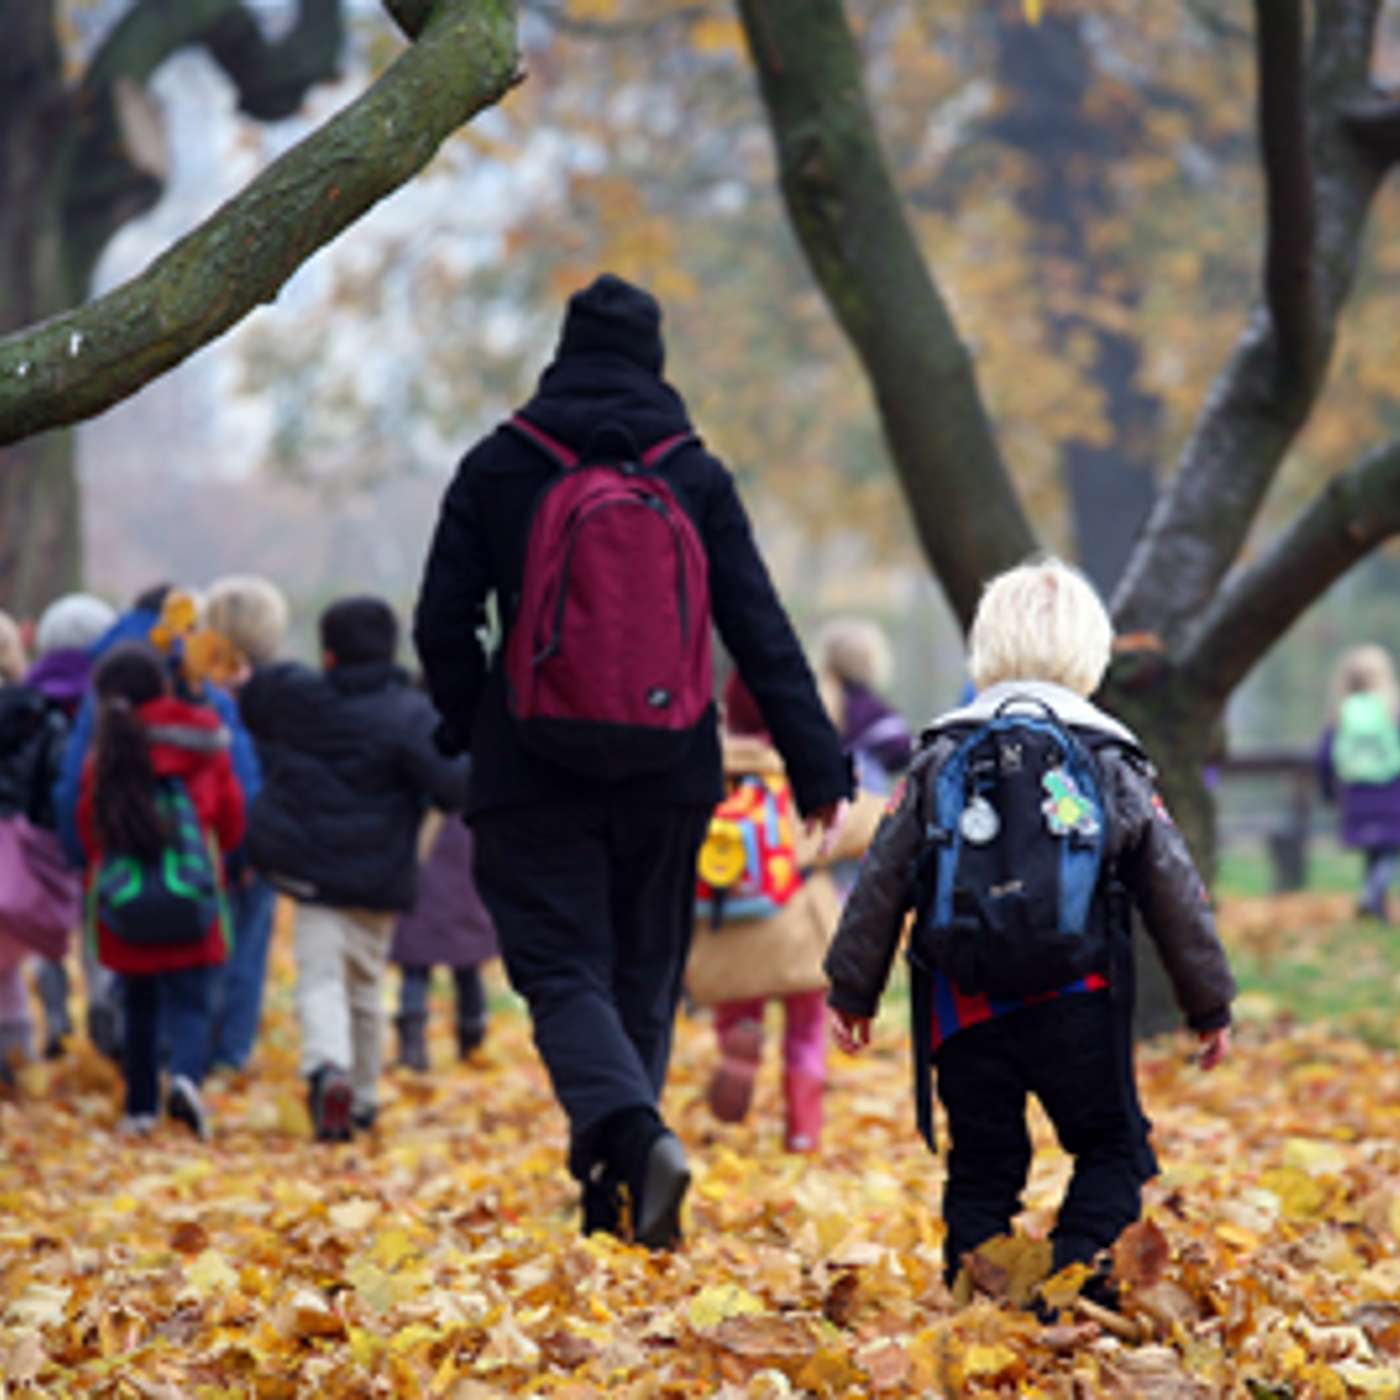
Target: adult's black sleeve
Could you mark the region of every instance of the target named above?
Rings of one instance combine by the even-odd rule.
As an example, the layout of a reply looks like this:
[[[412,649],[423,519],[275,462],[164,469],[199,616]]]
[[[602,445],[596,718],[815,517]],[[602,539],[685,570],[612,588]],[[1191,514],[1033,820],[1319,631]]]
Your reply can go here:
[[[414,640],[431,697],[442,721],[437,741],[445,753],[461,753],[467,749],[487,667],[487,658],[481,636],[486,620],[486,603],[490,587],[488,562],[479,510],[475,503],[471,456],[467,457],[446,494],[428,557],[414,619]]]
[[[709,558],[712,609],[718,631],[762,713],[786,767],[799,808],[806,815],[827,804],[851,796],[853,787],[849,762],[825,708],[799,640],[776,593],[729,472],[717,464],[717,480],[709,496],[703,529]]]

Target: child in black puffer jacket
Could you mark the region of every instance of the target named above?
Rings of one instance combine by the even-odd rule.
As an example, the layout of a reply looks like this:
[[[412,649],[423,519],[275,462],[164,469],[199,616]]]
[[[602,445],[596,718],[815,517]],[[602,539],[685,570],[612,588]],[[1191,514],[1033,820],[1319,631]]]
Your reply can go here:
[[[297,972],[296,1002],[302,1038],[301,1068],[308,1080],[315,1133],[320,1140],[342,1140],[373,1123],[377,1110],[383,1031],[381,979],[395,915],[413,906],[416,889],[416,840],[428,805],[459,811],[466,799],[468,761],[444,758],[431,741],[438,717],[426,697],[394,663],[399,627],[390,606],[376,597],[353,597],[334,603],[320,618],[323,670],[286,662],[257,669],[239,693],[240,710],[265,762],[264,785],[252,809],[248,848],[254,866],[298,903],[295,945]]]

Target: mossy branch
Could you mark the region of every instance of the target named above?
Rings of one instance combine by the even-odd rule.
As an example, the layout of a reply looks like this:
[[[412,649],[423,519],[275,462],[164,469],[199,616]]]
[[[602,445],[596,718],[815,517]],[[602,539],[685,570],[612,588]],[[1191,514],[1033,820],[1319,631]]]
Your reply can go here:
[[[212,216],[156,259],[145,272],[88,305],[0,339],[0,445],[91,416],[129,395],[223,333],[258,305],[273,301],[284,283],[314,253],[423,168],[449,133],[505,95],[516,79],[515,7],[511,0],[440,0],[420,35],[370,90],[287,153]]]

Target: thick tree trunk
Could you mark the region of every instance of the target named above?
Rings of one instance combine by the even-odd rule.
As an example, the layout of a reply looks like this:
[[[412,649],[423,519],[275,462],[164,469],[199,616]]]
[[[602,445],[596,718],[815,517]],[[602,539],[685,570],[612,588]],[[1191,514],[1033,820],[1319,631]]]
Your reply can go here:
[[[78,587],[81,579],[81,517],[73,431],[64,429],[37,437],[15,447],[0,450],[0,606],[18,617],[34,617],[52,599]]]
[[[1185,838],[1207,888],[1215,873],[1215,806],[1206,778],[1210,763],[1219,756],[1219,714],[1211,702],[1192,687],[1158,652],[1141,652],[1119,657],[1096,700],[1134,731],[1157,770],[1159,789],[1169,813]],[[1142,1037],[1179,1029],[1183,1021],[1170,982],[1152,943],[1139,922],[1136,931],[1137,1000],[1134,1030]]]
[[[82,294],[71,280],[72,262],[65,256],[64,209],[73,154],[69,97],[65,92],[51,0],[0,0],[0,26],[6,38],[0,49],[0,335],[57,313]],[[80,566],[80,516],[72,435],[61,430],[12,448],[0,448],[0,606],[20,616],[32,616],[49,599],[78,585]]]

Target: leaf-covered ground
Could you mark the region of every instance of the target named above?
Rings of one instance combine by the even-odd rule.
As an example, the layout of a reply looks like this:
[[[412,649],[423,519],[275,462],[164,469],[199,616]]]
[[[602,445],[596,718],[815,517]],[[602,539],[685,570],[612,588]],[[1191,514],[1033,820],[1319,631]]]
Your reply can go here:
[[[914,1136],[902,1026],[883,1021],[869,1057],[833,1060],[827,1141],[815,1160],[782,1154],[776,1064],[767,1062],[753,1119],[737,1129],[713,1125],[702,1102],[712,1045],[704,1020],[682,1020],[667,1107],[697,1166],[685,1247],[662,1257],[576,1233],[573,1197],[561,1168],[563,1129],[519,1013],[502,1009],[478,1058],[457,1066],[439,1014],[430,1076],[390,1075],[378,1132],[347,1147],[310,1144],[295,1062],[285,935],[279,935],[268,1021],[254,1076],[210,1087],[218,1133],[205,1147],[171,1126],[137,1143],[115,1138],[116,1077],[89,1052],[25,1072],[20,1094],[0,1103],[0,1393],[57,1396],[588,1396],[975,1395],[1177,1397],[1394,1396],[1400,1389],[1400,1058],[1347,1033],[1279,1020],[1277,1004],[1254,992],[1235,1058],[1209,1077],[1190,1066],[1186,1041],[1162,1042],[1139,1057],[1164,1175],[1148,1187],[1147,1221],[1119,1250],[1125,1313],[1086,1316],[1063,1279],[1061,1320],[1047,1327],[1000,1295],[1023,1293],[1068,1167],[1041,1124],[1022,1241],[991,1250],[977,1272],[985,1292],[956,1309],[940,1281],[939,1167]],[[1282,957],[1292,935],[1317,944],[1343,911],[1306,903],[1240,907],[1231,923],[1249,956]]]

